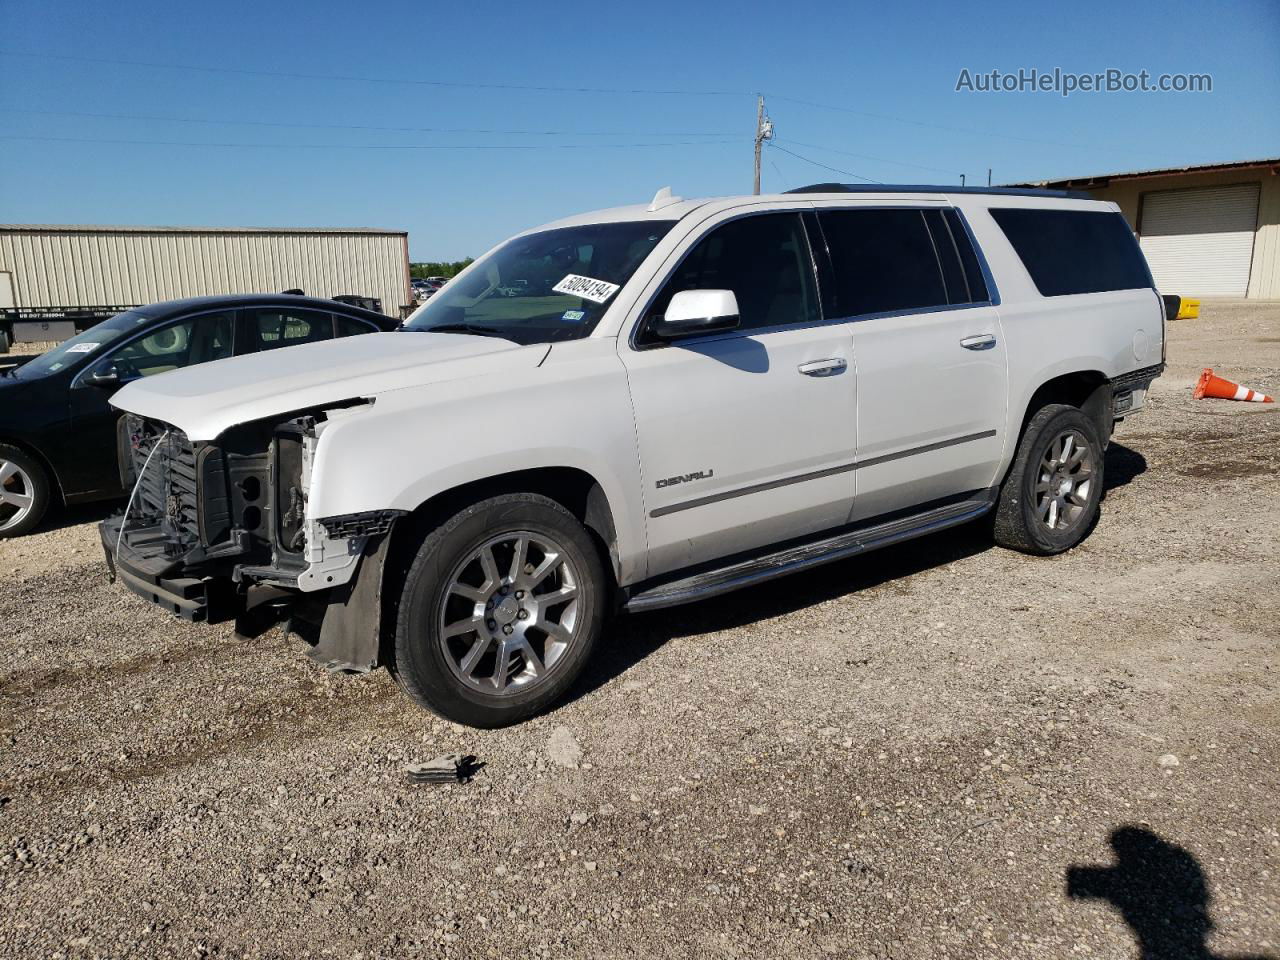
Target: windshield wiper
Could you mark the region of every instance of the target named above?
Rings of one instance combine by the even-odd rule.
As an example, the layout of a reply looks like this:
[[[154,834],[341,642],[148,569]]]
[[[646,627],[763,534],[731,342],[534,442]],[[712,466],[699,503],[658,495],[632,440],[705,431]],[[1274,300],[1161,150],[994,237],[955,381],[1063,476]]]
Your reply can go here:
[[[404,328],[413,332],[460,333],[464,333],[485,336],[497,336],[506,338],[505,332],[495,327],[463,322],[454,322],[423,328]]]

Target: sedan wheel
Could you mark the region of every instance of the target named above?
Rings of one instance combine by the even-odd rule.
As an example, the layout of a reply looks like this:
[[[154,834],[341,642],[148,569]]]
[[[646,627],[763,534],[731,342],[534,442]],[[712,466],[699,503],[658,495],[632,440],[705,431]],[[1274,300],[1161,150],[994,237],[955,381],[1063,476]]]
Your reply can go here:
[[[23,451],[0,443],[0,538],[15,537],[26,533],[39,523],[47,509],[50,497],[46,475],[40,464]]]

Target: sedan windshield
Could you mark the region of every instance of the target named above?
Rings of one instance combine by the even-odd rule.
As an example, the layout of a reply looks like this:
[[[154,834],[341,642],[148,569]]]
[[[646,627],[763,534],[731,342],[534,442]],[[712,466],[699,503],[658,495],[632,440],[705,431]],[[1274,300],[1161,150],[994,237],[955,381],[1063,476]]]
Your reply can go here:
[[[611,300],[671,227],[675,221],[631,221],[553,229],[515,238],[470,268],[466,276],[447,283],[403,325],[405,330],[419,332],[465,333],[501,337],[524,345],[576,339],[587,336],[595,328]]]
[[[66,369],[84,359],[87,355],[96,354],[110,343],[145,323],[149,322],[151,318],[135,311],[125,311],[82,332],[20,366],[13,371],[12,376],[22,379],[34,379],[50,375]]]

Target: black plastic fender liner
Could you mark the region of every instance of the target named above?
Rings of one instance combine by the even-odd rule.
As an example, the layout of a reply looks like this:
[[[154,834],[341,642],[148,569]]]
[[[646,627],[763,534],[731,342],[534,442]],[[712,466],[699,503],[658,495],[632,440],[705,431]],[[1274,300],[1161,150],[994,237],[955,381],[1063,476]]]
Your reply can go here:
[[[390,537],[382,534],[370,541],[351,580],[329,592],[320,627],[318,640],[308,653],[309,657],[332,671],[366,673],[380,666],[382,591],[385,565]]]

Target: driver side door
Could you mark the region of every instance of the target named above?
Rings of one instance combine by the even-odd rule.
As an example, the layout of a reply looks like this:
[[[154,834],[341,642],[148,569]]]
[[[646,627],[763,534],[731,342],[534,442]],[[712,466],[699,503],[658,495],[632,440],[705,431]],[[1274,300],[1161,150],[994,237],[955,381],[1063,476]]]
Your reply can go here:
[[[117,454],[117,424],[122,414],[110,405],[110,398],[121,386],[134,380],[196,364],[229,357],[233,354],[234,309],[189,316],[158,325],[115,347],[79,374],[71,387],[71,429],[77,454],[72,460],[64,484],[83,498],[109,497],[121,494]],[[113,382],[93,382],[95,376],[114,371],[117,379]]]
[[[619,341],[632,399],[643,478],[650,577],[845,524],[854,496],[853,460],[857,425],[852,333],[847,323],[826,323],[820,304],[811,250],[800,212],[759,212],[722,222],[701,235],[684,254],[645,313],[630,344]],[[739,310],[739,327],[725,332],[660,342],[645,332],[677,291],[733,290]]]

